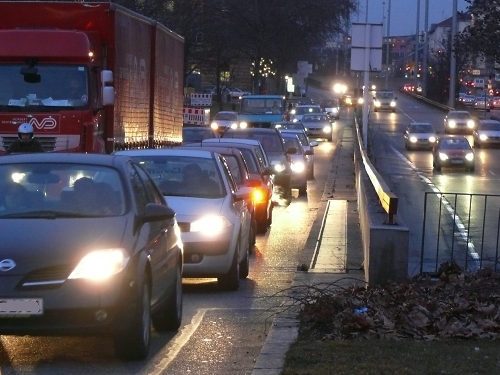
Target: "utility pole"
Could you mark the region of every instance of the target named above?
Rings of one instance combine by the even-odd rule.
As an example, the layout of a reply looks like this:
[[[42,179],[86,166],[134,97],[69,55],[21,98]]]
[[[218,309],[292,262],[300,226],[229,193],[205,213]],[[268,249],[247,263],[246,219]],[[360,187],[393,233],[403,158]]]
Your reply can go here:
[[[415,90],[416,90],[418,82],[417,78],[418,74],[418,70],[419,62],[418,64],[419,58],[419,43],[420,13],[420,0],[417,0],[417,10],[416,31],[415,38],[416,44],[415,58],[414,75],[414,86]]]
[[[452,38],[451,42],[450,76],[450,81],[449,94],[448,105],[453,108],[455,103],[456,79],[456,57],[454,51],[453,43],[453,39],[457,33],[457,0],[453,0],[453,6],[452,25],[451,38]]]
[[[391,4],[391,0],[388,0],[388,9],[387,22],[387,26],[386,53],[386,72],[385,87],[387,91],[388,89],[388,85],[389,75],[391,71],[390,56],[390,40],[389,42],[390,36],[390,24]]]
[[[425,8],[424,31],[424,46],[423,69],[423,75],[422,94],[425,98],[427,92],[428,60],[429,45],[428,34],[429,9],[429,0],[425,0]]]

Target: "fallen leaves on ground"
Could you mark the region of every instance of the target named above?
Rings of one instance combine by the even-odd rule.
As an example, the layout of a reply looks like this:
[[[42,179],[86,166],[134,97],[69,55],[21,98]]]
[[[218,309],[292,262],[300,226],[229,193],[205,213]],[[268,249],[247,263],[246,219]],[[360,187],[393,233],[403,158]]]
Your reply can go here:
[[[438,277],[420,276],[405,283],[391,283],[380,287],[317,288],[302,299],[299,315],[302,329],[308,329],[314,338],[335,340],[358,339],[413,339],[430,341],[448,339],[498,339],[500,335],[500,273],[485,269],[472,273],[466,272],[452,262],[441,265]]]

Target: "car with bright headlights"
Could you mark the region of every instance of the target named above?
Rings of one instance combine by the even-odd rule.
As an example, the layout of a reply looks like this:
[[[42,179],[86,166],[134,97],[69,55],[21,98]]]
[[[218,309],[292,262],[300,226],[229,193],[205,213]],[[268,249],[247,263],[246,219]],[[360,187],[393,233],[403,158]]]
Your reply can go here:
[[[444,119],[444,125],[445,133],[450,134],[460,134],[458,133],[472,134],[472,133],[476,126],[476,122],[474,118],[468,111],[464,110],[450,110],[446,115]]]
[[[307,178],[310,179],[314,178],[314,147],[318,146],[318,141],[311,141],[304,130],[294,129],[279,129],[283,135],[288,134],[294,134],[297,136],[302,147],[307,154],[305,155],[306,163],[307,174]]]
[[[422,123],[414,122],[409,124],[407,128],[404,133],[405,148],[408,150],[418,149],[422,149],[431,150],[436,145],[438,137],[436,131],[430,123]]]
[[[310,139],[317,138],[321,138],[331,142],[333,138],[333,125],[330,121],[327,115],[322,113],[318,113],[316,114],[306,114],[302,117],[301,122],[306,130],[306,134]]]
[[[395,96],[393,91],[377,91],[373,97],[373,102],[374,112],[377,112],[381,110],[388,110],[394,113],[396,110],[396,103],[398,98]]]
[[[500,121],[491,119],[480,119],[477,128],[473,132],[473,147],[477,148],[481,148],[487,146],[500,145]]]
[[[326,99],[320,101],[320,106],[327,115],[331,118],[339,120],[340,116],[340,107],[339,100],[337,99]]]
[[[219,286],[224,290],[238,290],[241,280],[248,276],[249,266],[251,215],[247,203],[254,188],[238,186],[225,158],[218,153],[208,150],[190,149],[186,147],[118,151],[117,154],[126,155],[140,163],[147,171],[168,201],[169,206],[174,210],[179,224],[184,251],[184,267],[183,278],[217,278]]]
[[[211,123],[211,128],[215,130],[219,133],[223,133],[229,128],[235,128],[242,127],[242,128],[246,127],[246,123],[241,121],[240,121],[238,112],[234,111],[220,111],[215,114],[213,119]]]
[[[260,142],[274,171],[273,172],[273,181],[275,186],[279,186],[285,193],[290,193],[291,167],[290,150],[286,150],[283,137],[278,129],[264,128],[248,128],[246,129],[230,129],[222,135],[222,139],[239,138],[243,138],[256,140]]]
[[[256,140],[239,138],[216,138],[203,140],[202,145],[211,146],[231,147],[236,148],[241,151],[245,160],[251,177],[260,179],[261,183],[253,192],[257,225],[257,234],[264,234],[272,223],[272,216],[274,205],[278,203],[275,201],[274,186],[272,175],[275,173],[260,142]]]
[[[318,105],[297,105],[292,111],[292,121],[297,122],[301,121],[304,115],[309,114],[325,114],[325,113],[322,108]]]
[[[151,323],[157,331],[176,330],[181,324],[182,302],[183,245],[175,211],[170,207],[152,179],[139,163],[125,156],[67,153],[12,154],[0,158],[0,262],[0,335],[19,335],[104,336],[112,339],[119,358],[136,360],[147,358],[151,339]],[[9,204],[15,195],[17,204]]]
[[[453,168],[457,167],[464,168],[473,173],[475,169],[475,154],[467,138],[463,135],[445,135],[438,138],[438,141],[432,152],[433,158],[433,168],[437,171],[441,171],[442,167],[449,167]]]
[[[293,148],[297,151],[290,155],[291,159],[291,188],[299,189],[299,195],[305,195],[307,191],[307,178],[308,180],[307,171],[307,156],[312,155],[311,151],[305,151],[300,142],[297,134],[291,133],[282,133],[285,141],[285,146],[288,150]]]

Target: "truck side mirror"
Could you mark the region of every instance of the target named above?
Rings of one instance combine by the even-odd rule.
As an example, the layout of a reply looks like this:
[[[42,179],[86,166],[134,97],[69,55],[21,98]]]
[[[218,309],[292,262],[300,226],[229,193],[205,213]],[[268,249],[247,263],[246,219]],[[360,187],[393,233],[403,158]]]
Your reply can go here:
[[[114,82],[113,81],[113,72],[110,70],[102,70],[101,73],[102,95],[102,103],[104,106],[109,105],[113,105],[115,101],[114,89],[112,86],[108,86],[105,84]]]

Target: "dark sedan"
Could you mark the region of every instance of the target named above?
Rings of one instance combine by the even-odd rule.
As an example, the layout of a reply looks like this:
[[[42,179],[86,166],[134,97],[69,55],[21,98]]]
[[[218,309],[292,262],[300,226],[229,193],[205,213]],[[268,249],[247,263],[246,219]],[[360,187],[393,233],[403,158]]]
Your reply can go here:
[[[144,169],[129,157],[104,155],[46,153],[10,155],[0,158],[0,296],[0,335],[103,335],[113,338],[118,357],[125,359],[144,359],[149,354],[151,322],[157,331],[175,330],[181,325],[182,311],[182,291],[183,249],[175,213],[167,204],[163,196]]]
[[[433,166],[436,171],[441,171],[441,167],[459,167],[464,168],[472,172],[475,170],[475,154],[469,142],[465,136],[455,136],[447,135],[439,138],[437,144],[433,150]]]

